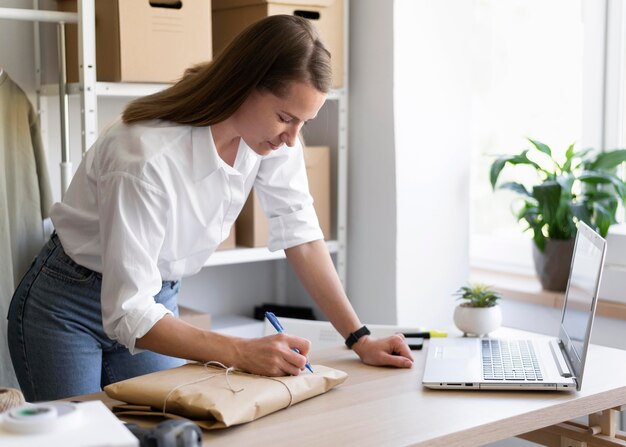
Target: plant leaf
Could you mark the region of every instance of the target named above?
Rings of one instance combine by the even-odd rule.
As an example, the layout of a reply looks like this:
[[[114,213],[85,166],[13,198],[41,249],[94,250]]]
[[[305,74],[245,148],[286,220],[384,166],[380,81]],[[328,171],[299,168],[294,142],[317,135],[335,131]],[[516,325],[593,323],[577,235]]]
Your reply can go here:
[[[479,283],[474,283],[469,286],[460,287],[453,295],[458,296],[458,299],[466,300],[466,304],[472,307],[491,307],[497,304],[497,300],[501,299],[502,297],[499,293],[490,288],[491,286]]]
[[[595,159],[590,160],[588,165],[588,169],[593,170],[608,170],[612,169],[616,167],[620,164],[626,161],[626,149],[619,149],[605,152],[600,152]]]
[[[574,222],[570,205],[569,194],[567,196],[562,195],[556,214],[554,224],[547,230],[550,238],[565,240],[573,238],[576,232],[576,226]]]
[[[617,199],[614,193],[609,191],[597,188],[593,188],[589,187],[591,188],[585,190],[583,194],[580,196],[580,200],[594,201],[604,200],[612,198],[612,199],[617,200]]]
[[[507,183],[500,184],[499,189],[506,189],[511,190],[520,194],[527,196],[531,196],[531,193],[527,190],[525,186],[519,183],[513,182],[507,182]]]
[[[545,223],[552,227],[556,219],[557,213],[560,203],[561,193],[562,189],[559,183],[555,181],[545,181],[545,182],[534,187],[532,195],[539,201],[539,207],[543,213]]]
[[[607,236],[609,227],[614,220],[614,218],[610,211],[601,204],[597,202],[593,203],[594,214],[594,218],[599,234],[603,237]]]
[[[490,173],[490,180],[492,188],[494,190],[499,176],[502,170],[507,163],[514,165],[525,164],[533,166],[537,171],[542,172],[550,174],[547,172],[536,163],[531,160],[527,157],[528,150],[524,150],[523,152],[517,155],[508,155],[500,157],[493,162],[491,166]]]
[[[563,193],[567,193],[568,196],[572,196],[571,195],[572,188],[575,180],[575,176],[569,173],[568,174],[564,174],[557,177],[556,180],[561,186]]]
[[[490,169],[490,182],[493,190],[495,190],[495,186],[500,173],[504,167],[506,163],[511,157],[500,157],[493,162]]]
[[[594,171],[585,171],[579,177],[581,181],[588,185],[605,185],[610,184],[613,186],[615,193],[609,193],[613,196],[617,195],[623,202],[626,197],[626,183],[616,175],[609,173]],[[603,191],[608,192],[609,190],[603,187]]]
[[[588,206],[584,203],[573,203],[569,205],[573,216],[580,221],[583,221],[591,227],[595,226],[591,222],[591,212]]]
[[[608,175],[601,172],[595,171],[585,171],[577,177],[582,181],[586,183],[593,184],[607,184],[612,182]]]
[[[528,141],[531,142],[536,149],[552,158],[552,152],[550,148],[545,144],[536,140],[529,138],[528,137]]]

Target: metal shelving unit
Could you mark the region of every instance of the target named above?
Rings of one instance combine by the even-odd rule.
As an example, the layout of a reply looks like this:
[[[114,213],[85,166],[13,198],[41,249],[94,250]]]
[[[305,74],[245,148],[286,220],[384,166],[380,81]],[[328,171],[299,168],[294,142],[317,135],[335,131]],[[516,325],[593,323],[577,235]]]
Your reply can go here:
[[[207,262],[204,267],[222,265],[226,265],[242,263],[284,259],[285,255],[283,251],[270,252],[266,247],[250,248],[239,247],[239,248],[215,252]],[[326,241],[327,247],[331,253],[339,253],[339,242],[335,240],[330,241]]]
[[[170,84],[96,82],[95,30],[95,11],[94,0],[78,0],[78,13],[68,13],[38,10],[38,1],[34,0],[34,10],[0,8],[0,17],[8,18],[10,14],[41,18],[39,20],[78,24],[79,56],[79,82],[70,84],[65,83],[65,59],[59,61],[60,83],[42,85],[39,48],[36,49],[36,57],[38,108],[45,115],[45,98],[59,96],[62,105],[63,153],[61,166],[62,192],[66,190],[72,175],[72,163],[69,157],[67,113],[68,95],[80,95],[81,147],[83,155],[98,137],[98,98],[131,98],[152,94],[165,88]],[[336,266],[342,283],[346,285],[347,199],[347,87],[330,91],[327,101],[337,102],[337,138],[333,143],[332,152],[335,157],[335,214],[336,218],[335,239],[327,242],[329,251],[336,256]],[[228,265],[281,259],[285,257],[283,251],[271,253],[267,248],[238,248],[230,250],[218,251],[207,261],[206,266]],[[345,36],[348,32],[348,2],[344,0],[345,12]],[[59,36],[59,53],[64,52],[63,36]],[[36,47],[39,42],[38,31],[35,27]],[[347,57],[347,38],[343,49]],[[347,80],[347,70],[345,70],[344,86]]]

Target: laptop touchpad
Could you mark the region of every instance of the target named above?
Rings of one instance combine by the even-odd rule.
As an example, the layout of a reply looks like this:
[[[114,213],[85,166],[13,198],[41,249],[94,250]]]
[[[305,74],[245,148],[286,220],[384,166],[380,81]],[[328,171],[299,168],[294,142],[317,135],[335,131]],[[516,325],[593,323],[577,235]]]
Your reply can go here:
[[[471,349],[455,346],[437,346],[435,353],[435,358],[440,359],[466,359],[471,357],[475,354]]]

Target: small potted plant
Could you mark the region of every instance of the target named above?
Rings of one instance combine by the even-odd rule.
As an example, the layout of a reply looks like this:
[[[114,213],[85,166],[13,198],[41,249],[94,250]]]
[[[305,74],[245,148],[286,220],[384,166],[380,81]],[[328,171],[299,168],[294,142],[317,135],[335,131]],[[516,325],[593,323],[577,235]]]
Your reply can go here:
[[[454,322],[458,329],[464,333],[464,336],[470,335],[484,336],[496,329],[501,325],[502,319],[501,309],[497,302],[502,298],[500,294],[493,290],[487,285],[478,283],[474,283],[459,288],[454,295],[459,297],[457,299],[463,301],[455,308],[454,315]]]

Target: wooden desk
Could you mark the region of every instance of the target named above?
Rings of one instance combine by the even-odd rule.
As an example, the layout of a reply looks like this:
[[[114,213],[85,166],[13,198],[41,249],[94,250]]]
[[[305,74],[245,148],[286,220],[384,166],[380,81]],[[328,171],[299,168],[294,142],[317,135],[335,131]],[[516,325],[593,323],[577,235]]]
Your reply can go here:
[[[605,425],[613,420],[614,411],[608,411],[626,403],[626,351],[591,345],[582,390],[576,393],[545,392],[453,391],[436,391],[423,388],[421,382],[425,354],[428,347],[426,342],[424,351],[414,351],[415,363],[412,369],[377,368],[363,365],[353,353],[343,348],[332,348],[311,355],[312,364],[322,364],[348,372],[349,379],[338,387],[323,395],[247,424],[226,429],[205,432],[205,444],[213,447],[259,445],[279,446],[290,445],[319,447],[356,445],[360,446],[476,446],[532,432],[521,437],[560,445],[560,436],[571,428],[555,425],[571,419],[605,410]],[[626,441],[617,439],[615,444],[594,444],[566,443],[574,447],[590,445],[626,445]],[[85,399],[101,398],[106,402],[112,402],[102,393],[82,397]],[[551,425],[549,431],[535,432]],[[605,434],[612,429],[605,427]]]

